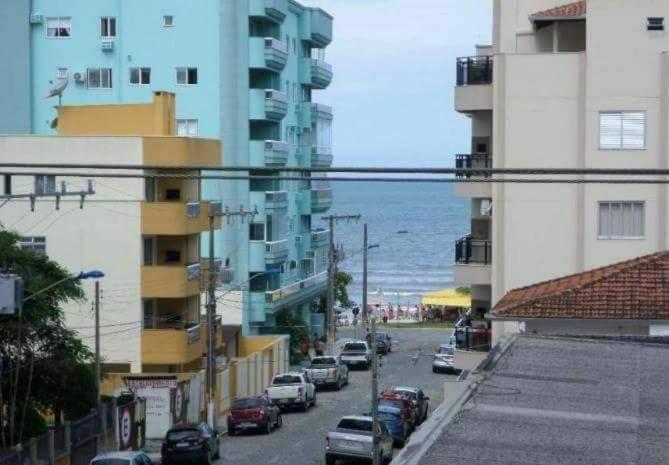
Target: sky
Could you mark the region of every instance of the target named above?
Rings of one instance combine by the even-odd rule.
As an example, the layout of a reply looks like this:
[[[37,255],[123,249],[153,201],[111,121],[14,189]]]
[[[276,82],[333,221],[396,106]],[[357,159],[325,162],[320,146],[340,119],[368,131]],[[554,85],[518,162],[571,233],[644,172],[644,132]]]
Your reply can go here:
[[[469,153],[471,133],[469,119],[453,111],[453,95],[456,57],[475,55],[475,44],[490,44],[493,0],[301,0],[304,5],[321,7],[334,17],[334,39],[326,50],[326,61],[333,65],[334,79],[328,90],[314,91],[312,101],[332,105],[334,114],[333,131],[334,166],[453,166],[455,153]]]

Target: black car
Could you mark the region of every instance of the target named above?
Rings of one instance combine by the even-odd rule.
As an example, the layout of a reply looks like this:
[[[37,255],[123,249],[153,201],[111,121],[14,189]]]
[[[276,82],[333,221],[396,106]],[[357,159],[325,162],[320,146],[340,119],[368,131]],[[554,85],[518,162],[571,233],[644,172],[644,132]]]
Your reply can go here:
[[[219,441],[218,434],[205,423],[199,424],[188,424],[176,425],[169,429],[165,437],[161,450],[161,465],[170,465],[180,463],[197,464],[211,464],[212,460],[219,458]]]
[[[392,351],[392,342],[390,334],[383,332],[376,332],[376,342],[377,348],[376,346],[377,353],[383,354],[385,355]],[[369,332],[366,336],[367,343],[371,343],[371,334]]]

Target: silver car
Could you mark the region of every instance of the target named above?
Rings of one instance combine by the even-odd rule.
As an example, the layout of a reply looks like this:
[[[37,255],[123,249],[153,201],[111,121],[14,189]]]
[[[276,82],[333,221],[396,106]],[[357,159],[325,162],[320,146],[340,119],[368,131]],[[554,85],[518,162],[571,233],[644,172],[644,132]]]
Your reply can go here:
[[[326,439],[325,465],[335,465],[338,460],[350,460],[372,462],[373,451],[372,416],[346,416],[341,419],[336,428],[328,432]],[[376,424],[376,432],[379,439],[379,465],[388,465],[393,459],[393,437],[382,420]]]
[[[435,373],[442,372],[453,373],[455,369],[454,364],[454,357],[455,349],[453,345],[449,344],[442,344],[437,349],[434,354],[432,366],[432,371]]]

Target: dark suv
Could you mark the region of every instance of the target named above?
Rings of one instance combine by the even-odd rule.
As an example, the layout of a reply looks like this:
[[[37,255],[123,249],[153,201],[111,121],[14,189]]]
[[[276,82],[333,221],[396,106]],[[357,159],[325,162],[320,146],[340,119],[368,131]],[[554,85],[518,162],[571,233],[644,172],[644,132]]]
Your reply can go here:
[[[213,430],[205,423],[199,424],[190,424],[176,425],[169,429],[165,436],[161,450],[161,465],[170,465],[180,463],[188,463],[211,464],[212,460],[219,458],[219,439],[217,433]]]
[[[382,332],[376,332],[376,349],[377,353],[386,355],[392,351],[392,342],[391,337],[388,333]],[[371,335],[369,332],[366,336],[366,341],[371,345]]]

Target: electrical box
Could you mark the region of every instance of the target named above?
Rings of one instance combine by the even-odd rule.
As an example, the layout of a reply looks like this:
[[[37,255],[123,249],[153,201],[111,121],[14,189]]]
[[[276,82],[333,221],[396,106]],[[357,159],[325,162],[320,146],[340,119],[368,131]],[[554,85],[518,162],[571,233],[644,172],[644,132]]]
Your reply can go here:
[[[16,275],[0,275],[0,315],[12,315],[18,312],[21,308],[23,297],[23,281],[21,277]]]

